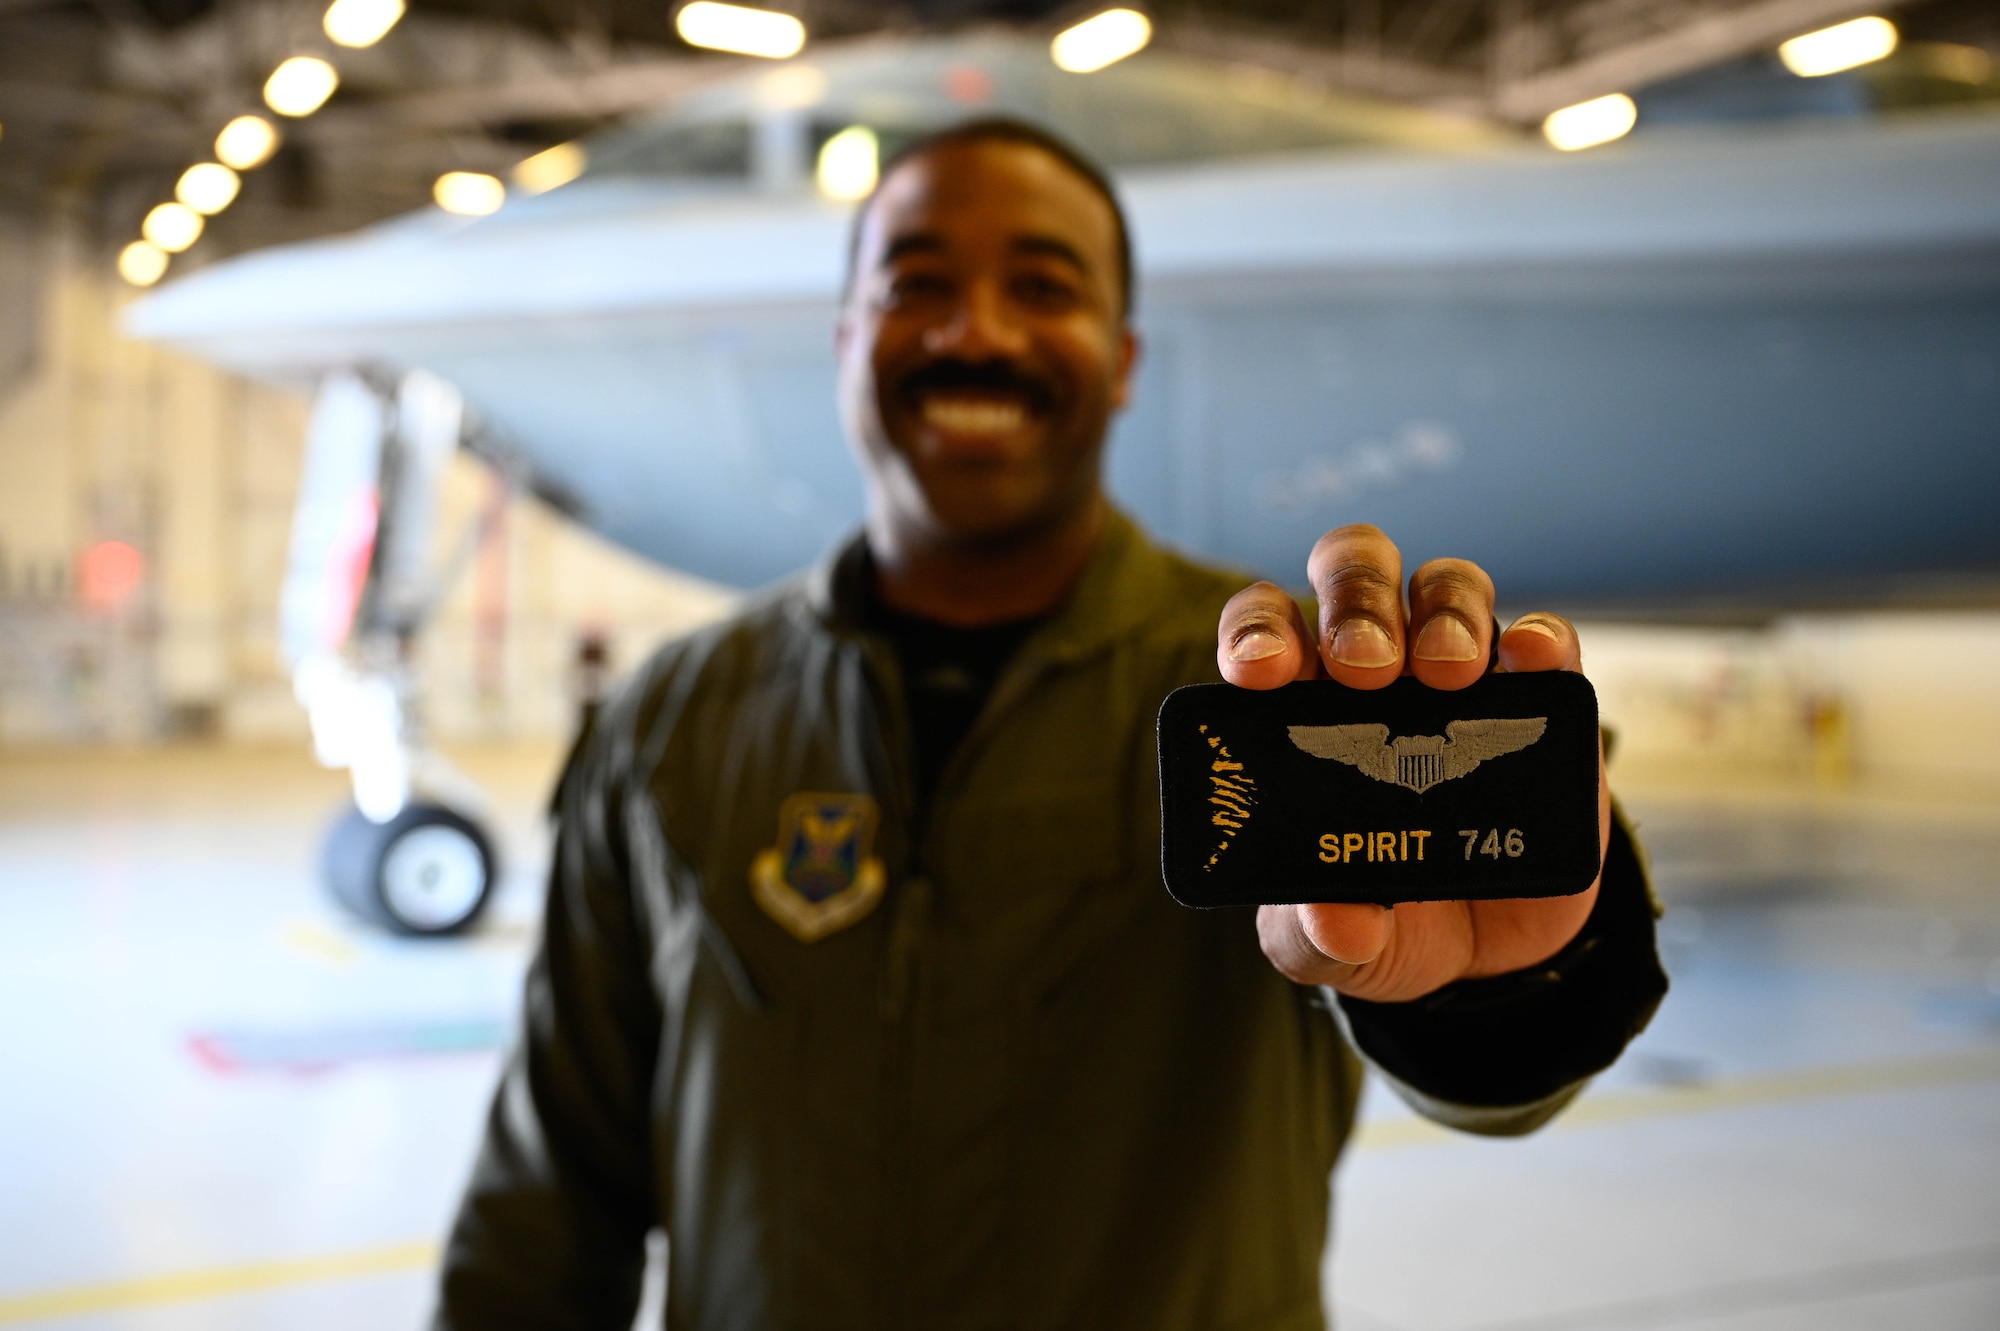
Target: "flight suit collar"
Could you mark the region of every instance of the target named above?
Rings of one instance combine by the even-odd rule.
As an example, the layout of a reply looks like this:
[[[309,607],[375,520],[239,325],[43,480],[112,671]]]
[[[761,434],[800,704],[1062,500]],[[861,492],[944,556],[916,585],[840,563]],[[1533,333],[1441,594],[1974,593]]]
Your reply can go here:
[[[1054,662],[1080,661],[1106,649],[1141,626],[1163,584],[1166,558],[1134,521],[1114,506],[1107,508],[1104,530],[1070,597],[1029,642],[1035,656]],[[864,533],[857,531],[808,573],[805,588],[808,607],[824,626],[845,636],[861,633],[870,595],[867,579],[871,576]]]

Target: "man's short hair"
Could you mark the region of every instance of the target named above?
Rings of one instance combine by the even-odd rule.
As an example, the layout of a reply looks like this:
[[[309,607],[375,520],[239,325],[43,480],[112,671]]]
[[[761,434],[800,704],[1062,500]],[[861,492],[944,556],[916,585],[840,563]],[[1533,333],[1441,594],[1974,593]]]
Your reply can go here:
[[[876,188],[858,206],[851,222],[844,293],[852,292],[862,225],[883,183],[904,163],[944,147],[985,142],[1013,143],[1031,147],[1052,157],[1091,187],[1104,201],[1113,215],[1121,293],[1120,316],[1129,318],[1134,301],[1133,262],[1128,222],[1114,187],[1105,172],[1071,144],[1055,134],[1029,122],[1003,115],[969,119],[915,140],[891,155],[880,167]]]

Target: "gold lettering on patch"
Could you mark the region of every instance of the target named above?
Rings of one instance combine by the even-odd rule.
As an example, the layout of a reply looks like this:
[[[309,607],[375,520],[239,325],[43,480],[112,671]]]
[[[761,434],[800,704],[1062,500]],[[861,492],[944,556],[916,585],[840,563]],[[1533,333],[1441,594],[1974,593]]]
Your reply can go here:
[[[1317,841],[1320,861],[1332,864],[1354,863],[1358,854],[1368,863],[1401,863],[1411,859],[1410,849],[1414,842],[1416,860],[1423,861],[1426,840],[1433,834],[1429,829],[1411,829],[1362,832],[1328,832],[1320,835]]]

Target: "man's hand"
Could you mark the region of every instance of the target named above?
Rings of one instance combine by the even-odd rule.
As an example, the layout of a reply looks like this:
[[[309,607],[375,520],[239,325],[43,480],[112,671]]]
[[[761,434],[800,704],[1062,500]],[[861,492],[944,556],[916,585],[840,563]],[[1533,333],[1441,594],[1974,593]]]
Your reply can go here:
[[[1230,599],[1219,624],[1218,661],[1225,680],[1242,688],[1270,689],[1298,680],[1332,678],[1355,689],[1380,689],[1405,673],[1436,689],[1462,690],[1484,675],[1494,627],[1494,585],[1483,570],[1467,561],[1444,559],[1427,562],[1410,577],[1407,606],[1402,593],[1402,561],[1397,547],[1376,527],[1355,524],[1329,533],[1314,546],[1307,572],[1320,604],[1317,633],[1307,627],[1297,602],[1273,583],[1256,583]],[[1554,955],[1573,939],[1593,909],[1601,878],[1580,894],[1560,898],[1403,903],[1389,908],[1365,904],[1266,905],[1259,908],[1258,928],[1263,951],[1281,972],[1300,984],[1324,984],[1358,998],[1379,1001],[1413,1000],[1457,979],[1490,976],[1534,965]],[[1499,669],[1510,671],[1580,670],[1580,647],[1574,628],[1560,616],[1536,612],[1518,619],[1499,637]],[[1600,854],[1609,844],[1610,805],[1599,748]]]

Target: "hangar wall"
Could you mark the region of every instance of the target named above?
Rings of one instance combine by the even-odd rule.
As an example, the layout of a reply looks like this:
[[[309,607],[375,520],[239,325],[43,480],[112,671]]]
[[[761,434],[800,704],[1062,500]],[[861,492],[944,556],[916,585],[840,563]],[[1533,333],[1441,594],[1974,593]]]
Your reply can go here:
[[[2000,652],[2000,614],[1988,611],[1885,611],[1789,617],[1763,628],[1718,628],[1602,623],[1581,623],[1586,669],[1598,690],[1604,715],[1617,731],[1614,771],[1651,780],[1806,780],[1821,786],[1857,781],[1892,784],[1908,795],[1945,801],[2000,796],[2000,676],[1990,666]]]
[[[64,236],[0,237],[9,268],[25,248],[41,273],[33,355],[12,382],[0,381],[0,711],[0,745],[145,741],[186,736],[259,741],[304,737],[307,728],[277,651],[277,612],[308,403],[302,394],[237,378],[118,335],[116,322],[126,291]],[[602,543],[530,500],[509,500],[499,534],[454,588],[423,645],[432,724],[445,739],[560,736],[572,722],[571,663],[582,632],[605,632],[615,667],[636,663],[650,643],[717,613],[731,598],[719,589],[670,574]],[[492,476],[481,464],[461,455],[449,476],[438,559],[492,494]],[[92,581],[91,552],[105,542],[122,542],[140,553],[143,573],[127,592]]]

